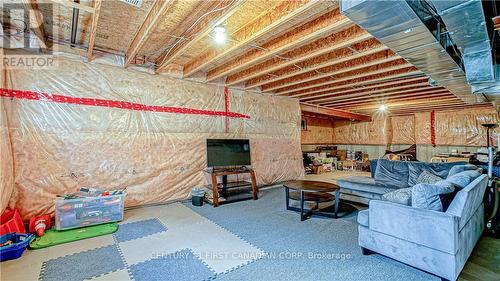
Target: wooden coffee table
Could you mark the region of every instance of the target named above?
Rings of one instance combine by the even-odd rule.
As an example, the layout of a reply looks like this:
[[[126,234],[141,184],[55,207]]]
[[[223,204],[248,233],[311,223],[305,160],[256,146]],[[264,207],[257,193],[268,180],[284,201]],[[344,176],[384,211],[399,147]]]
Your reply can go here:
[[[287,181],[282,184],[285,188],[286,200],[286,209],[300,212],[301,221],[304,221],[308,216],[317,215],[327,217],[338,218],[340,187],[336,184],[324,182],[305,180],[297,180],[295,181]],[[333,202],[334,212],[326,212],[319,209],[319,203],[323,203],[326,202]],[[312,202],[316,202],[316,206],[308,210],[304,210],[304,203],[307,201]],[[300,201],[300,208],[290,206],[290,199]]]

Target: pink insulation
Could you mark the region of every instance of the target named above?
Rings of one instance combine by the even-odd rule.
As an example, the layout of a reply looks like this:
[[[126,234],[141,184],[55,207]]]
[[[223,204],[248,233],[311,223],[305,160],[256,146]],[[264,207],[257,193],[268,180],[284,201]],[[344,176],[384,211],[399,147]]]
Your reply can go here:
[[[105,106],[101,100],[96,106],[54,101],[53,97],[34,100],[3,97],[2,101],[12,108],[7,115],[8,123],[1,119],[0,126],[2,153],[9,143],[5,143],[3,135],[9,133],[11,138],[15,176],[15,189],[9,201],[19,209],[24,219],[34,215],[53,212],[55,195],[73,192],[80,187],[100,187],[106,189],[127,188],[126,206],[132,206],[165,202],[188,198],[190,189],[207,184],[203,171],[206,167],[206,155],[205,142],[206,138],[247,138],[251,140],[252,164],[256,172],[258,184],[268,184],[303,177],[303,171],[300,147],[300,106],[295,100],[240,91],[230,91],[227,110],[237,115],[225,114],[224,88],[128,70],[106,65],[83,63],[77,60],[59,58],[56,62],[58,66],[54,69],[36,70],[11,70],[11,89],[71,97],[80,102],[84,97],[117,102],[127,102],[145,105],[149,109],[170,107],[195,110],[195,113],[179,113],[129,109]],[[2,155],[2,189],[7,188],[8,165],[13,162],[4,161]],[[201,113],[197,111],[223,112],[223,115]],[[8,196],[3,191],[1,203],[3,207]],[[225,133],[226,117],[229,131]]]

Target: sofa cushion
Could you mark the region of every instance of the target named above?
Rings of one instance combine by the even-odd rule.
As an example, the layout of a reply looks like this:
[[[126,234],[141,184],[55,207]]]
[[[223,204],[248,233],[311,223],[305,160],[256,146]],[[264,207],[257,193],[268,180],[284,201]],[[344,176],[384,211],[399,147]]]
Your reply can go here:
[[[453,175],[447,178],[447,182],[448,181],[454,184],[461,189],[464,188],[473,181],[481,175],[482,171],[482,169],[478,169],[476,170],[467,170]]]
[[[383,200],[392,202],[409,206],[411,206],[412,201],[411,200],[412,191],[411,188],[404,188],[400,189],[396,189],[381,196]]]
[[[408,185],[411,186],[418,184],[418,178],[425,170],[431,173],[444,179],[448,176],[449,170],[454,166],[461,165],[465,164],[462,162],[438,163],[414,162],[407,162],[408,164],[409,172]]]
[[[439,211],[444,211],[451,200],[445,200],[444,194],[452,194],[455,189],[454,185],[444,179],[434,184],[418,184],[412,187],[412,194],[411,198],[412,202],[412,207],[424,209]]]
[[[407,162],[401,161],[393,161],[382,159],[377,160],[377,166],[375,174],[375,180],[376,184],[388,187],[397,188],[403,188],[408,187],[408,174],[409,176],[408,166]]]
[[[454,166],[450,169],[447,177],[450,177],[461,172],[469,170],[474,170],[478,169],[478,167],[474,165],[470,164],[466,164],[464,165],[458,165]]]
[[[423,183],[428,184],[433,184],[439,181],[443,180],[444,179],[440,177],[427,170],[424,170],[419,176],[417,180],[417,184]]]
[[[382,195],[393,190],[393,188],[389,188],[382,186],[376,184],[374,179],[369,177],[354,176],[347,178],[343,179],[339,179],[336,181],[339,186],[343,189],[348,189],[366,192],[374,193]]]
[[[358,212],[357,219],[358,224],[368,227],[369,225],[369,209],[365,209],[367,210],[362,210]]]
[[[472,181],[479,177],[482,173],[483,172],[481,168],[477,168],[479,169],[471,170],[467,170],[460,173],[463,175],[468,176],[471,178],[471,182]]]

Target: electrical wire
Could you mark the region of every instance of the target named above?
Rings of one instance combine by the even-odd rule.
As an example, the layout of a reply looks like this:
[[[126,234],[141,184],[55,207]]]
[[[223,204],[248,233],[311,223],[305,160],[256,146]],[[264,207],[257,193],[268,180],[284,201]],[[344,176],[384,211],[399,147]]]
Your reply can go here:
[[[184,33],[188,33],[192,28],[206,16],[215,12],[223,10],[231,6],[237,0],[232,0],[230,3],[225,6],[221,8],[218,8],[219,6],[222,2],[218,2],[217,6],[212,10],[204,14],[197,19],[189,28],[184,31]],[[165,57],[169,57],[168,56],[173,49],[183,40],[176,40],[168,50],[165,55]],[[192,35],[188,37],[191,37],[195,34]],[[191,39],[186,39],[186,40],[190,40]]]

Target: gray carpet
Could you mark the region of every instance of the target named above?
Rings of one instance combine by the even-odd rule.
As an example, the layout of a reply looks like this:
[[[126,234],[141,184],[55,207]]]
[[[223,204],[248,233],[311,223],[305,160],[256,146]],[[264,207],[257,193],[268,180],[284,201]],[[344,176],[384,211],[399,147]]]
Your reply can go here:
[[[263,258],[224,274],[217,275],[216,280],[370,280],[441,280],[434,276],[380,255],[363,256],[360,251],[357,240],[358,236],[356,218],[356,212],[339,219],[331,219],[314,217],[301,223],[298,212],[286,211],[284,207],[284,192],[282,188],[263,191],[258,201],[246,201],[228,204],[215,208],[206,204],[202,207],[196,207],[187,202],[185,204],[200,214],[269,254]]]

